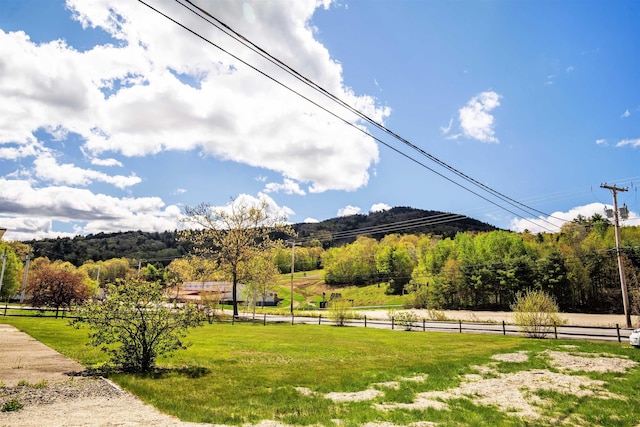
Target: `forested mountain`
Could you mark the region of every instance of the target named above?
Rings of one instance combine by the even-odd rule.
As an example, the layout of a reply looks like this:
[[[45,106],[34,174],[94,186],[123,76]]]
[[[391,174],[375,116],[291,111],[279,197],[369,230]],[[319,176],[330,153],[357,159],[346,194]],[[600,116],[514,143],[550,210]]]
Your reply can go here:
[[[453,237],[457,232],[473,231],[477,232],[497,230],[494,226],[460,215],[402,207],[397,207],[386,211],[335,218],[316,223],[301,223],[292,225],[303,244],[313,239],[321,242],[322,246],[326,248],[343,245],[354,241],[358,234],[362,234],[379,239],[391,233],[431,234],[446,237]],[[47,257],[51,260],[64,260],[78,266],[89,260],[97,261],[123,257],[137,260],[168,263],[171,259],[186,255],[190,249],[188,244],[177,241],[178,231],[153,232],[130,231],[117,233],[100,233],[86,236],[26,241],[33,249],[34,257]]]
[[[314,238],[320,240],[325,248],[337,246],[355,241],[358,235],[365,235],[379,240],[386,235],[395,233],[402,234],[429,234],[452,238],[459,232],[480,232],[497,230],[497,228],[486,223],[461,215],[404,207],[396,207],[389,210],[364,214],[359,214],[335,218],[316,223],[302,223],[294,225],[298,238],[304,241]]]

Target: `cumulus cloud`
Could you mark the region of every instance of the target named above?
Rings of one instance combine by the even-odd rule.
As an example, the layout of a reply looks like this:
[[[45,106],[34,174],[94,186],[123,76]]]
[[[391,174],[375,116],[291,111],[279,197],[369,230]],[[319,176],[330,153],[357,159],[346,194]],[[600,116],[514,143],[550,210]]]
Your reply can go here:
[[[138,229],[145,231],[162,231],[179,228],[180,209],[174,205],[166,206],[159,197],[119,198],[103,194],[95,194],[88,190],[65,186],[49,186],[41,188],[35,187],[27,180],[7,180],[0,177],[0,206],[2,206],[2,223],[8,230],[5,236],[6,240],[52,237],[57,237],[66,233],[54,232],[51,228],[51,220],[77,224],[76,232],[80,234]]]
[[[453,126],[453,118],[448,125],[440,128],[442,132],[449,139],[456,139],[464,137],[488,143],[498,143],[499,141],[495,135],[494,124],[494,116],[489,113],[499,106],[501,95],[493,91],[485,91],[471,98],[464,107],[458,110],[458,117],[460,129],[460,133],[450,134]]]
[[[146,156],[169,150],[202,150],[217,157],[279,172],[293,180],[310,183],[309,191],[353,190],[367,184],[369,167],[378,161],[378,148],[369,136],[350,127],[207,44],[197,41],[189,34],[139,3],[97,0],[93,2],[69,1],[69,7],[82,25],[104,29],[123,43],[119,45],[102,45],[81,53],[59,41],[35,45],[25,33],[0,33],[0,66],[4,71],[0,77],[0,94],[5,102],[0,107],[0,141],[24,142],[32,137],[34,131],[45,126],[77,133],[83,141],[83,149],[95,155],[111,152],[129,156]],[[389,115],[389,109],[377,106],[374,97],[357,95],[342,83],[342,67],[331,58],[325,47],[316,40],[308,24],[319,3],[312,0],[291,2],[288,7],[261,1],[250,2],[257,20],[252,24],[243,19],[242,3],[229,0],[215,5],[218,16],[248,37],[259,41],[275,55],[341,98],[380,121]],[[333,104],[249,52],[240,50],[239,56],[327,107]],[[223,45],[230,42],[193,18],[179,6],[167,3],[159,6],[166,12]],[[358,124],[356,116],[345,114],[345,120]],[[317,168],[318,163],[329,167]]]
[[[597,145],[606,145],[604,146],[608,145],[608,143],[606,139],[597,139],[596,142]]]
[[[94,181],[98,181],[111,184],[121,189],[127,188],[139,183],[142,180],[134,174],[129,176],[124,176],[120,175],[112,176],[93,170],[85,169],[77,167],[71,164],[59,164],[55,158],[50,154],[41,154],[34,162],[34,167],[35,175],[39,178],[46,181],[50,181],[56,184],[64,184],[86,186],[90,184]]]
[[[630,117],[631,114],[629,110],[627,109],[621,116],[621,118],[626,118]]]
[[[392,207],[387,204],[383,203],[376,203],[378,204],[373,204],[370,209],[370,212],[380,212],[388,210],[392,209],[390,208]]]
[[[361,212],[361,208],[355,206],[349,205],[346,206],[338,210],[337,215],[338,217],[342,217],[359,214]]]
[[[304,219],[303,223],[319,223],[320,221],[318,219],[310,217],[308,217]]]
[[[464,136],[483,142],[493,142],[497,144],[498,140],[495,136],[494,125],[494,117],[489,113],[500,105],[500,95],[492,91],[486,91],[472,98],[464,107],[459,110],[459,115],[460,125],[463,131]]]
[[[285,178],[282,184],[276,183],[267,183],[264,191],[267,193],[276,192],[274,193],[282,192],[286,194],[290,194],[305,195],[305,191],[301,189],[298,183],[290,179]]]
[[[522,232],[528,229],[531,233],[546,232],[555,232],[559,231],[562,225],[575,219],[580,215],[588,219],[595,214],[599,214],[605,217],[605,208],[611,209],[611,206],[600,203],[592,203],[582,206],[577,206],[565,212],[558,211],[553,213],[548,217],[528,218],[522,219],[518,218],[511,221],[510,229],[517,232]],[[630,223],[638,220],[638,216],[635,212],[630,212],[629,217],[626,223]]]
[[[364,124],[354,113],[340,113],[355,129],[302,99],[233,58],[203,42],[138,2],[67,0],[67,11],[85,28],[101,29],[111,36],[112,41],[80,50],[60,39],[34,43],[24,31],[0,32],[0,159],[15,161],[17,170],[32,181],[11,181],[11,187],[26,189],[28,198],[39,198],[32,215],[50,215],[69,220],[90,221],[79,230],[108,230],[129,226],[135,229],[165,225],[170,229],[176,227],[157,206],[149,215],[114,213],[127,200],[111,197],[94,188],[98,184],[108,184],[127,191],[147,178],[139,169],[123,175],[111,175],[87,166],[133,168],[141,163],[132,157],[147,158],[169,151],[192,152],[271,171],[281,175],[284,182],[267,184],[264,192],[300,195],[336,190],[353,191],[368,184],[371,170],[379,160],[378,144],[364,131]],[[341,66],[315,37],[311,19],[317,8],[329,8],[332,1],[302,0],[290,1],[285,8],[279,2],[220,0],[212,13],[250,39],[257,41],[278,58],[382,124],[391,112],[372,96],[357,93],[343,82]],[[335,110],[334,104],[249,50],[230,43],[229,38],[172,2],[151,2],[156,7],[324,107]],[[29,215],[22,202],[8,199],[8,204],[0,206],[0,215]],[[84,157],[73,160],[66,155],[71,146]],[[0,174],[5,180],[12,175]]]

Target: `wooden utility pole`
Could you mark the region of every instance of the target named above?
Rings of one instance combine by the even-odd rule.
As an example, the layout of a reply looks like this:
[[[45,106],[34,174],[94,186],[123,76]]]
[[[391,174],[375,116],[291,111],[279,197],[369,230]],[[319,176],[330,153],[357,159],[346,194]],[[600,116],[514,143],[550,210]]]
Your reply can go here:
[[[607,189],[611,191],[613,196],[613,201],[614,207],[613,211],[615,231],[616,246],[618,266],[623,300],[623,304],[626,323],[626,328],[632,328],[627,286],[624,271],[624,267],[622,255],[620,237],[619,214],[617,199],[617,192],[624,192],[628,191],[628,188],[621,188],[614,186],[616,185],[610,186],[605,184],[601,184],[601,188]]]
[[[295,240],[292,240],[291,243],[292,247],[291,264],[291,285],[290,294],[291,292],[290,301],[290,309],[291,315],[293,315],[294,305],[294,274],[295,268],[294,270],[295,258]]]

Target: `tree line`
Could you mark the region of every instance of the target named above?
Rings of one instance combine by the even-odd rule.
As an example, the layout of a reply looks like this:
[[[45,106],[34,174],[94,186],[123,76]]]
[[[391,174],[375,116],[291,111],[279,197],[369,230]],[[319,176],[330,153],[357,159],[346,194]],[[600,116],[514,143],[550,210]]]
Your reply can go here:
[[[133,278],[160,283],[164,287],[174,287],[186,281],[231,281],[263,286],[267,282],[272,288],[276,282],[275,274],[291,272],[292,253],[295,271],[324,270],[325,282],[329,286],[382,284],[390,294],[410,293],[413,306],[443,309],[508,310],[518,294],[531,289],[544,291],[555,299],[560,310],[597,313],[622,312],[622,300],[615,247],[614,227],[599,214],[589,218],[579,217],[563,226],[559,233],[515,233],[502,230],[461,232],[449,237],[432,234],[389,234],[379,239],[360,235],[355,241],[325,249],[318,239],[304,240],[293,248],[290,241],[272,240],[268,246],[251,248],[239,261],[224,257],[220,248],[232,244],[225,240],[230,234],[226,232],[217,233],[215,246],[188,231],[175,241],[174,246],[191,247],[191,253],[168,262],[144,263],[123,257],[100,261],[89,260],[76,267],[72,262],[39,257],[31,261],[28,294],[35,295],[34,282],[45,283],[47,277],[60,270],[76,275],[84,286],[72,286],[83,291],[78,293],[78,299],[94,295],[102,284],[113,283],[118,279]],[[623,227],[621,231],[625,273],[633,306],[639,303],[640,227]],[[28,246],[18,242],[3,243],[0,248],[7,251],[7,265],[0,297],[4,300],[17,293],[24,270],[21,260],[28,252]],[[262,230],[259,241],[269,234]],[[288,235],[296,235],[289,228]]]
[[[519,294],[529,290],[541,290],[553,297],[562,311],[592,312],[597,313],[622,312],[622,298],[615,246],[614,227],[599,214],[589,218],[579,217],[563,226],[559,233],[521,234],[501,230],[479,233],[458,233],[453,238],[429,235],[387,236],[380,241],[367,237],[360,237],[354,243],[327,250],[323,257],[326,284],[344,284],[365,285],[387,281],[390,293],[411,292],[414,307],[447,309],[508,310]],[[638,296],[640,265],[640,227],[623,227],[621,231],[625,276],[636,313],[640,300]]]

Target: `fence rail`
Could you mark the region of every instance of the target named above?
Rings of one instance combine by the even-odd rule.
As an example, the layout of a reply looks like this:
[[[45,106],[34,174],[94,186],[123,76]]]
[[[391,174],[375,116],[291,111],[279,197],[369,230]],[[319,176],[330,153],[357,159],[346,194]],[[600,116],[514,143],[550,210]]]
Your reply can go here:
[[[475,322],[458,320],[454,321],[423,320],[409,322],[403,321],[397,321],[393,318],[387,320],[376,318],[369,318],[365,317],[345,320],[345,326],[351,326],[410,331],[464,333],[476,333],[497,334],[515,336],[526,336],[518,325],[503,322],[499,323]],[[633,329],[629,328],[621,328],[617,323],[614,327],[565,325],[561,326],[549,325],[547,335],[557,339],[586,339],[615,342],[628,341]],[[336,323],[325,316],[300,316],[292,315],[288,316],[267,314],[254,315],[249,313],[242,313],[237,320],[247,321],[274,322],[297,324],[305,324],[332,325]],[[0,315],[10,317],[45,317],[74,318],[73,312],[68,310],[59,310],[56,317],[56,310],[4,305],[6,306],[0,308]],[[230,321],[234,323],[235,319],[230,316]]]
[[[477,333],[496,334],[516,336],[526,336],[519,326],[502,321],[501,323],[476,322],[458,320],[454,321],[440,321],[423,319],[409,324],[397,322],[393,318],[389,320],[377,319],[370,319],[365,316],[359,319],[349,319],[345,320],[345,326],[370,327],[384,329],[428,332]],[[556,339],[589,339],[603,341],[620,342],[624,340],[628,341],[630,335],[634,330],[630,328],[621,328],[617,323],[614,327],[590,326],[579,326],[571,325],[559,326],[549,325],[544,327],[548,329],[547,335]],[[288,316],[263,314],[255,317],[251,314],[240,314],[240,320],[262,321],[265,325],[268,322],[287,322],[293,324],[305,324],[332,325],[336,323],[321,314],[315,317],[303,316]]]

